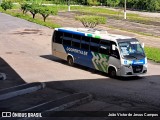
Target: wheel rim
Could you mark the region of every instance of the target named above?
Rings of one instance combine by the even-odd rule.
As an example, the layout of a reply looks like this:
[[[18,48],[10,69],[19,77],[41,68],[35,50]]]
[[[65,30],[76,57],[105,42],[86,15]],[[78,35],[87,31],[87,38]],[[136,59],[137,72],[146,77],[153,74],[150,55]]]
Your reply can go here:
[[[116,74],[115,70],[112,70],[111,72],[111,76],[114,77],[116,76]]]
[[[68,64],[72,66],[73,64],[73,59],[72,58],[68,58]]]
[[[69,64],[72,65],[73,61],[72,63],[72,59],[69,59]]]
[[[109,73],[110,77],[114,78],[116,75],[116,71],[113,69],[111,69]]]

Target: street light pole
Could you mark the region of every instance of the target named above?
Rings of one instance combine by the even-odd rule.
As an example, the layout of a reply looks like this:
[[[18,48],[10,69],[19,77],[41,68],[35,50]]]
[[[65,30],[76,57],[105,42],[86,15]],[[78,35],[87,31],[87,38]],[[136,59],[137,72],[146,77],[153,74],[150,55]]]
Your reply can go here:
[[[68,11],[70,11],[70,0],[68,0]]]
[[[125,0],[124,7],[124,19],[128,18],[125,16],[127,16],[126,13],[126,0]]]

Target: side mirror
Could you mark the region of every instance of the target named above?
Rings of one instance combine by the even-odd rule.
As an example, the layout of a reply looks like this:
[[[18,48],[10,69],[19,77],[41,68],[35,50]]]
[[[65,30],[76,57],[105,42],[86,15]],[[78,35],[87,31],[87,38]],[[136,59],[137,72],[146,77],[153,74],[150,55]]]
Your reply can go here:
[[[115,51],[116,49],[116,47],[113,43],[112,48],[112,50]]]
[[[144,43],[142,43],[142,48],[144,48]]]

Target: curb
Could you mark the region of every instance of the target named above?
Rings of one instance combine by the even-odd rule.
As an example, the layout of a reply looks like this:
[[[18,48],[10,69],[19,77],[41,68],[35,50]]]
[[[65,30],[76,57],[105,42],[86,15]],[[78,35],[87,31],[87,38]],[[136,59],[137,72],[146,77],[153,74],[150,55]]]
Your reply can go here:
[[[51,101],[44,103],[38,105],[27,109],[20,111],[24,113],[27,112],[31,112],[29,111],[41,113],[42,117],[48,117],[57,112],[60,111],[64,110],[64,109],[78,105],[80,105],[91,101],[92,99],[92,95],[84,93],[74,93],[76,94],[69,95],[59,99],[52,101]],[[40,118],[38,118],[20,118],[20,120],[36,120]]]
[[[5,89],[0,90],[0,101],[15,97],[21,95],[33,92],[41,89],[45,88],[45,83],[36,82],[34,83],[24,84],[20,85]]]

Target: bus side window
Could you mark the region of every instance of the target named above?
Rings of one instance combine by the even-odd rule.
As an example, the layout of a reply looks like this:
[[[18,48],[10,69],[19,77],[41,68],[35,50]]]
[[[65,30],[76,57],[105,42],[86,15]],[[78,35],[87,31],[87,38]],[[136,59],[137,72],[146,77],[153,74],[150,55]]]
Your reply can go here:
[[[81,36],[79,35],[73,35],[72,42],[72,46],[75,47],[80,48]]]
[[[120,57],[117,47],[116,50],[112,50],[112,46],[113,44],[117,46],[115,42],[111,42],[111,56],[116,57],[114,58],[120,59]]]
[[[92,38],[91,39],[90,46],[90,50],[94,52],[99,52],[99,45],[100,39]]]
[[[54,39],[55,43],[57,43],[62,44],[63,32],[55,31],[54,34]]]
[[[81,43],[81,48],[87,50],[89,50],[90,38],[91,37],[82,36]]]
[[[110,42],[109,42],[102,40],[101,40],[99,48],[99,52],[103,54],[110,55]]]
[[[72,38],[72,34],[66,33],[64,33],[63,40],[63,45],[71,46]]]

